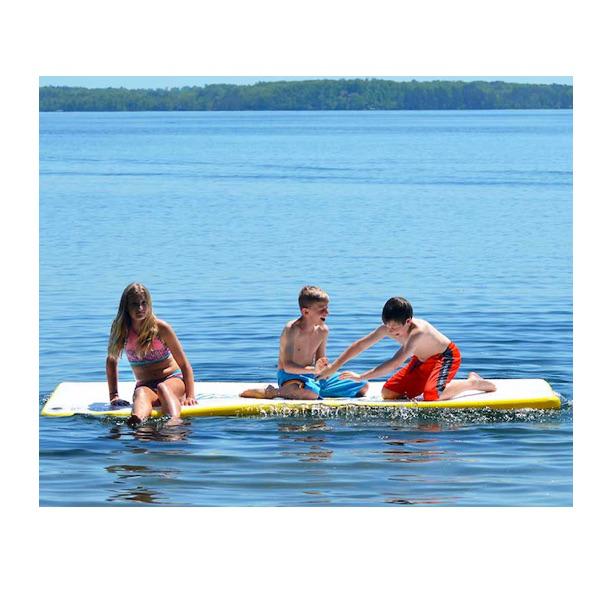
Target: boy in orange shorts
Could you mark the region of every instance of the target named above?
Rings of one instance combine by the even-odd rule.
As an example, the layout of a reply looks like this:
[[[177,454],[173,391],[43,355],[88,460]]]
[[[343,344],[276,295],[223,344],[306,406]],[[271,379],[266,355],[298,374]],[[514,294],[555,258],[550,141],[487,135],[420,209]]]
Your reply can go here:
[[[413,398],[423,394],[424,401],[447,400],[468,390],[495,391],[496,387],[492,382],[482,379],[476,372],[471,372],[466,380],[452,381],[461,363],[460,352],[454,343],[425,320],[413,317],[412,305],[405,299],[398,296],[389,299],[383,307],[382,316],[383,324],[366,336],[354,342],[330,365],[318,373],[317,377],[325,378],[337,370],[345,363],[376,343],[386,336],[393,338],[403,346],[391,359],[360,375],[350,371],[342,372],[340,379],[350,379],[356,381],[364,381],[381,376],[399,368],[410,356],[410,362],[386,381],[382,389],[382,399],[391,400]]]

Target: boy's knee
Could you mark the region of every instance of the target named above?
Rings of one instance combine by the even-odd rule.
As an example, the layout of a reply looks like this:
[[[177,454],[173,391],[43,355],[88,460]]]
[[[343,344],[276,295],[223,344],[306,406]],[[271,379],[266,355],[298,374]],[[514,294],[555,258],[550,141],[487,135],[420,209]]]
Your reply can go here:
[[[382,387],[381,393],[382,399],[387,400],[398,399],[401,395],[396,392],[395,392],[389,388],[386,387]]]
[[[290,399],[309,400],[316,400],[319,396],[318,392],[312,390],[304,384],[300,385],[296,382],[290,383],[287,382],[279,388],[279,396]]]
[[[436,388],[426,388],[423,393],[423,400],[426,401],[435,401],[440,399],[440,395],[442,394],[444,390],[443,389],[439,390]]]
[[[369,384],[368,383],[364,383],[366,384],[358,391],[357,396],[357,397],[361,397],[365,396],[369,388]]]
[[[293,395],[296,399],[303,400],[315,400],[319,398],[319,394],[316,392],[307,388],[301,388]]]

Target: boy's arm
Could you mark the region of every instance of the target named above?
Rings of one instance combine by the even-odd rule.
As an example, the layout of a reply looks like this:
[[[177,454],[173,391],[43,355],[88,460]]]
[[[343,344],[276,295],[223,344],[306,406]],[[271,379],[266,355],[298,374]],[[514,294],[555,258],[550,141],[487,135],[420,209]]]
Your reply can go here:
[[[416,334],[398,351],[394,355],[393,357],[376,367],[361,374],[356,374],[348,371],[341,374],[339,379],[352,379],[358,381],[366,381],[386,374],[394,370],[398,369],[413,352],[415,342],[418,338],[418,334]]]
[[[409,354],[406,348],[401,348],[392,358],[376,367],[358,376],[360,379],[365,381],[382,376],[390,372],[399,368],[405,361]]]
[[[382,339],[387,333],[386,325],[382,325],[366,336],[354,342],[329,366],[318,374],[317,379],[325,379],[329,377],[338,370],[341,366],[367,349]]]
[[[326,352],[327,340],[329,331],[327,327],[325,327],[324,336],[322,341],[317,350],[315,354],[315,363],[314,372],[315,374],[328,365],[328,361],[326,357]]]

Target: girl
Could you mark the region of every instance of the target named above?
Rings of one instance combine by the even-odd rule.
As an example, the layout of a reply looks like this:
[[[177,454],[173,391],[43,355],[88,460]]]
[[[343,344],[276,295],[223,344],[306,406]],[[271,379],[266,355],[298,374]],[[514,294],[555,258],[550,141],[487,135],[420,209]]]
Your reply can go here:
[[[133,397],[133,411],[127,423],[131,426],[137,426],[150,416],[153,406],[161,406],[162,412],[170,416],[167,425],[180,424],[181,404],[186,405],[196,404],[194,389],[194,376],[192,368],[174,331],[169,324],[156,318],[153,312],[150,294],[146,287],[139,283],[131,283],[122,293],[118,311],[111,328],[106,366],[110,403],[119,407],[130,403],[119,398],[117,372],[118,360],[124,348],[137,381]]]

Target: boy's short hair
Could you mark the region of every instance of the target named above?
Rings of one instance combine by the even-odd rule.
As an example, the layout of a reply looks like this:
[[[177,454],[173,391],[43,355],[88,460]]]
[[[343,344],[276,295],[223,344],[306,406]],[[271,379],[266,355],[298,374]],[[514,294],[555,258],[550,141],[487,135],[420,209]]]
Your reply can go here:
[[[385,304],[382,311],[382,321],[385,323],[393,321],[403,324],[407,321],[406,320],[413,317],[413,308],[409,301],[401,297],[391,297]]]
[[[314,304],[318,302],[329,301],[329,297],[325,291],[318,287],[314,286],[304,286],[300,291],[298,301],[300,309],[305,308],[310,308]]]

